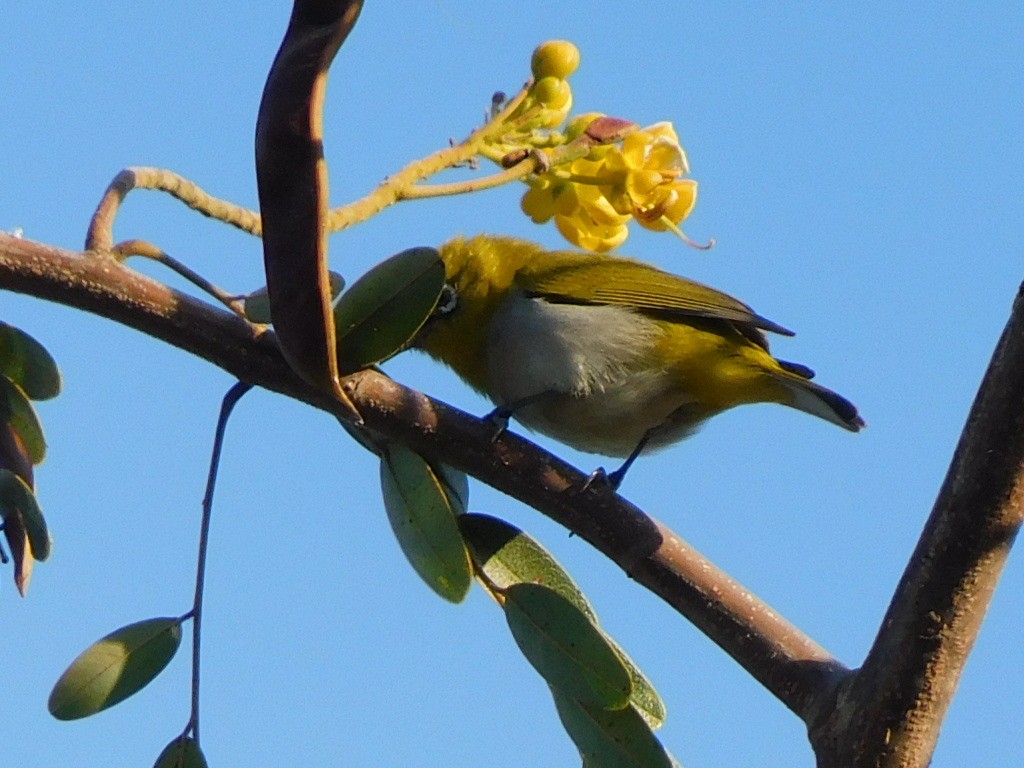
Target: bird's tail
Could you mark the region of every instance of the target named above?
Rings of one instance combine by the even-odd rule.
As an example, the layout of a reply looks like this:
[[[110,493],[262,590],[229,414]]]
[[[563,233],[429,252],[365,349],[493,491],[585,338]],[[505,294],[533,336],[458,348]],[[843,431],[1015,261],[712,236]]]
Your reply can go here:
[[[866,425],[865,421],[861,418],[855,405],[845,398],[833,391],[810,381],[814,374],[812,370],[802,365],[780,361],[781,370],[772,375],[791,397],[790,401],[783,404],[819,417],[853,432],[858,432]]]

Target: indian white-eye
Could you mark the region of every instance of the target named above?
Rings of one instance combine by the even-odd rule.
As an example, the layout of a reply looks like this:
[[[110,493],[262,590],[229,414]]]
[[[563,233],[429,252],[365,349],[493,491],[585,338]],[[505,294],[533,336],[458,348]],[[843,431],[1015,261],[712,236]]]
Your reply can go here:
[[[853,403],[810,380],[814,372],[803,366],[778,360],[770,353],[763,331],[794,335],[730,296],[634,259],[575,251],[548,251],[528,241],[505,237],[483,236],[451,240],[440,248],[448,283],[438,308],[417,339],[416,346],[447,365],[476,390],[488,396],[505,416],[512,415],[524,425],[582,451],[628,459],[609,479],[616,488],[632,461],[642,452],[658,449],[689,436],[707,419],[739,404],[766,402],[779,403],[810,413],[856,433],[865,425]]]

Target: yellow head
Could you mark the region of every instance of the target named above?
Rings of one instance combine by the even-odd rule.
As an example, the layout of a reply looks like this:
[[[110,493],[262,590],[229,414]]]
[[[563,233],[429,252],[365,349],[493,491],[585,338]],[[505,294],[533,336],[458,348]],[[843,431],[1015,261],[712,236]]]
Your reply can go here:
[[[450,367],[473,388],[484,394],[488,394],[486,355],[487,338],[495,314],[501,304],[516,287],[516,274],[529,263],[543,254],[541,247],[526,241],[480,237],[470,240],[457,238],[441,246],[440,252],[445,263],[448,286],[437,315],[429,321],[416,345]]]

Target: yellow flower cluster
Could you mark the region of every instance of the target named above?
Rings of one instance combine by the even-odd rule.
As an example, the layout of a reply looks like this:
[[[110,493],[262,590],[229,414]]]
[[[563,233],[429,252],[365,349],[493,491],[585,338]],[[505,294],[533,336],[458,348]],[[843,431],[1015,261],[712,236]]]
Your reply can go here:
[[[672,124],[664,121],[643,129],[629,121],[593,113],[578,116],[566,124],[574,99],[568,80],[581,61],[577,47],[566,41],[549,41],[536,48],[531,63],[533,78],[503,109],[494,109],[490,123],[478,131],[477,153],[509,169],[532,156],[535,166],[529,175],[515,176],[530,186],[521,201],[522,210],[537,224],[553,220],[564,237],[577,246],[598,253],[616,248],[628,237],[630,221],[655,231],[670,230],[692,244],[678,227],[696,206],[697,182],[689,177],[689,164]]]
[[[678,226],[690,213],[696,204],[697,182],[687,177],[689,169],[686,157],[671,124],[664,122],[628,133],[620,144],[598,145],[587,156],[528,180],[531,187],[522,198],[521,208],[536,223],[544,223],[552,219],[564,237],[579,247],[596,252],[604,252],[619,246],[628,237],[628,223],[633,219],[643,227],[657,231],[678,230]],[[588,122],[595,116],[585,116]]]

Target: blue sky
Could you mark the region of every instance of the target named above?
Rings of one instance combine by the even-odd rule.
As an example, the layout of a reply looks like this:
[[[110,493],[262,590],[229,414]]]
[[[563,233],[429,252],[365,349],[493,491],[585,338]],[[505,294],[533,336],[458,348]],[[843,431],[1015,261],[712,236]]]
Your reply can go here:
[[[966,414],[1023,276],[1021,213],[1024,12],[1019,4],[644,3],[625,13],[618,4],[429,2],[371,2],[335,65],[324,123],[334,203],[359,197],[389,173],[472,129],[495,90],[513,91],[527,75],[530,51],[545,38],[569,38],[580,46],[584,63],[573,78],[577,111],[602,111],[644,123],[673,120],[701,186],[688,234],[719,241],[710,253],[691,251],[664,235],[636,232],[620,250],[728,291],[799,334],[774,343],[778,355],[814,366],[821,381],[858,403],[870,428],[856,437],[788,409],[760,406],[728,412],[687,442],[637,463],[623,490],[851,666],[861,662],[936,494]],[[352,444],[331,419],[267,392],[243,399],[230,426],[213,525],[205,640],[203,744],[211,765],[336,765],[561,766],[578,764],[543,684],[517,653],[499,611],[478,589],[460,607],[444,604],[419,583],[393,540],[381,505],[375,460]],[[140,696],[91,720],[58,724],[44,710],[51,683],[81,649],[114,628],[138,619],[184,613],[191,599],[196,530],[215,415],[229,376],[172,348],[80,312],[2,292],[0,316],[43,340],[63,367],[67,391],[40,408],[51,447],[37,484],[56,539],[52,560],[37,569],[28,600],[19,600],[7,573],[0,587],[4,653],[5,762],[51,766],[148,765],[187,719],[188,667],[185,652]],[[105,184],[125,165],[155,165],[174,169],[224,198],[255,205],[252,135],[260,91],[290,11],[285,2],[243,7],[221,2],[117,3],[100,0],[73,14],[51,4],[7,3],[0,13],[6,40],[0,56],[0,229],[76,249]],[[526,508],[474,482],[470,507],[507,518],[539,537],[578,578],[606,625],[655,681],[670,710],[661,738],[686,766],[812,767],[802,724],[690,625],[582,542]],[[935,767],[1019,763],[1024,660],[1019,651],[1024,571],[1014,553],[939,741]],[[518,215],[518,188],[466,198],[405,204],[331,240],[333,266],[352,278],[396,250],[478,232],[508,233],[561,247],[558,234]],[[115,235],[149,239],[232,291],[262,284],[260,243],[155,193],[140,192],[128,198]],[[389,363],[388,372],[403,382],[479,414],[489,407],[436,364],[411,353]],[[537,440],[587,470],[602,460]]]

